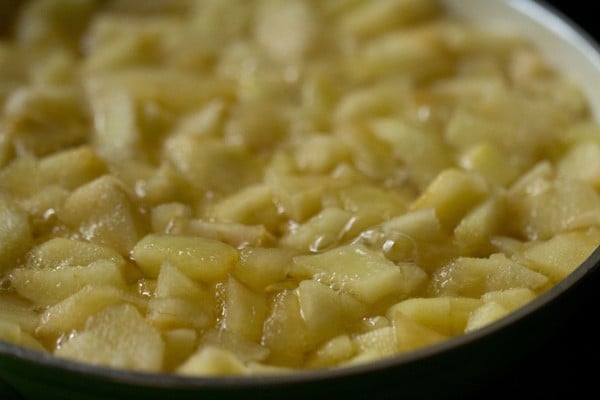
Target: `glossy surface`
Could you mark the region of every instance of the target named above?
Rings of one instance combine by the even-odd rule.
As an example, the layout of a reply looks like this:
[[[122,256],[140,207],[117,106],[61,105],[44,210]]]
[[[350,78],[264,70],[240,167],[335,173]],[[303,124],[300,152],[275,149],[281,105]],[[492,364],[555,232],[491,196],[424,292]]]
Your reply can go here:
[[[380,374],[378,370],[358,369],[352,372],[362,375],[349,381],[346,376],[331,375],[320,385],[304,387],[302,378],[298,378],[297,382],[287,382],[281,387],[278,382],[260,395],[284,398],[291,398],[290,393],[300,394],[305,388],[313,399],[316,386],[323,397],[339,394],[364,393],[373,390],[382,394],[391,393],[388,379],[394,381],[399,388],[398,394],[409,392],[414,395],[429,392],[455,394],[478,382],[485,385],[477,389],[475,393],[486,397],[492,393],[510,396],[518,388],[532,394],[555,393],[557,387],[579,391],[584,381],[572,382],[564,386],[560,384],[574,376],[589,378],[588,370],[580,366],[581,357],[591,357],[594,353],[586,346],[591,342],[593,329],[590,322],[593,304],[599,300],[593,289],[598,288],[598,256],[581,268],[584,272],[565,282],[565,286],[575,285],[563,296],[552,298],[546,295],[541,301],[555,300],[527,321],[520,321],[517,316],[510,322],[519,322],[508,329],[481,340],[471,342],[474,337],[455,342],[457,351],[451,349],[436,360],[425,358],[422,362],[394,363],[382,363],[378,367],[387,367],[387,374]],[[135,387],[130,394],[128,389],[111,387],[98,381],[88,382],[79,377],[70,377],[63,384],[76,383],[83,392],[91,394],[90,388],[94,388],[93,392],[114,395],[118,392],[127,398],[140,393]],[[462,383],[453,388],[444,386],[442,376],[439,381],[440,370],[444,372],[445,378],[460,378]],[[478,369],[482,363],[494,372],[501,371],[497,379],[492,378],[489,386],[485,383],[487,375],[485,369]],[[135,376],[145,383],[170,384],[178,382]],[[23,366],[23,371],[31,371],[30,365],[21,365],[8,358],[9,367],[12,372]],[[511,359],[504,359],[503,349],[515,354],[519,362],[513,365]],[[145,394],[159,398],[167,393],[155,388]],[[540,301],[528,310],[524,310],[521,316],[539,306]],[[237,393],[242,396],[248,388],[240,387]],[[27,386],[36,391],[35,381]],[[501,362],[507,362],[510,367],[502,368]],[[46,371],[50,383],[55,379]],[[535,362],[529,352],[539,358]],[[36,381],[44,382],[42,375]],[[172,392],[169,398],[178,398]],[[404,375],[394,375],[401,370]],[[486,332],[494,333],[495,327]],[[218,395],[220,389],[211,394]],[[111,379],[117,377],[109,373]],[[119,378],[127,378],[126,373]],[[410,374],[406,372],[410,367]]]

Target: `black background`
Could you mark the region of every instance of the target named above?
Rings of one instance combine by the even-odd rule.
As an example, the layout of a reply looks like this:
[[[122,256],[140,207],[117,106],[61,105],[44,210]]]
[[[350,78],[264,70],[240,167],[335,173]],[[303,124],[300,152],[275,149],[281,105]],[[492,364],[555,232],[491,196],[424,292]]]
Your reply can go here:
[[[539,346],[524,356],[520,364],[492,379],[489,383],[485,384],[473,394],[472,399],[553,399],[557,398],[572,399],[585,399],[600,398],[600,329],[598,325],[600,300],[600,274],[597,270],[586,286],[583,300],[560,329],[553,332]],[[556,10],[581,30],[592,37],[596,42],[600,42],[600,15],[591,8],[599,3],[591,1],[555,0],[544,2]]]

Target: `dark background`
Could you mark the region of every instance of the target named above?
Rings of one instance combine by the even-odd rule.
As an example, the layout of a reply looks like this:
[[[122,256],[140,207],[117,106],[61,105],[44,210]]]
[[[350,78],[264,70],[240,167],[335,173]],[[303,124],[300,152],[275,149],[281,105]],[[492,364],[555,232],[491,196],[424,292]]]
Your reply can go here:
[[[475,392],[472,399],[551,399],[560,398],[569,399],[600,398],[599,390],[600,374],[600,329],[598,325],[600,300],[600,272],[596,271],[582,292],[582,298],[578,305],[565,323],[561,324],[560,329],[551,332],[548,338],[541,340],[539,348],[532,348],[529,354],[525,354],[519,364],[494,378]],[[558,0],[544,2],[556,10],[596,41],[600,43],[600,15],[592,9],[594,1]]]

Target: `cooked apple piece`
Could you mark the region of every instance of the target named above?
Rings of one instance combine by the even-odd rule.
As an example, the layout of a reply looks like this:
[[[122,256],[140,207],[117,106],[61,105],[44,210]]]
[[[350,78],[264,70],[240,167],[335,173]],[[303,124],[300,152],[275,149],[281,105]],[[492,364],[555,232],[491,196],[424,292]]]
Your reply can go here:
[[[322,206],[322,198],[326,190],[329,183],[329,178],[321,176],[288,175],[273,173],[266,177],[268,183],[272,189],[275,203],[282,215],[298,222],[302,222],[319,212]]]
[[[219,329],[213,329],[205,332],[201,339],[201,346],[216,346],[233,352],[243,363],[256,362],[260,362],[266,359],[269,355],[269,349],[255,342],[248,340],[237,334],[227,330]]]
[[[536,292],[528,288],[515,288],[511,289],[496,291],[490,291],[481,296],[481,300],[485,303],[490,302],[495,302],[508,310],[515,310],[535,299],[537,296]]]
[[[454,230],[454,238],[462,250],[461,254],[482,256],[488,254],[492,251],[491,238],[505,232],[503,232],[503,225],[507,216],[505,198],[503,194],[498,193],[492,195],[471,210],[458,224]]]
[[[0,339],[13,344],[20,345],[21,339],[21,327],[17,322],[1,318],[0,317]]]
[[[394,328],[396,344],[398,353],[402,353],[411,351],[438,343],[448,339],[448,337],[417,322],[406,316],[400,311],[390,312],[390,318]]]
[[[460,257],[436,271],[431,279],[430,289],[436,296],[461,296],[477,298],[490,291],[503,290],[519,287],[526,287],[538,292],[543,291],[550,282],[547,276],[529,269],[524,265],[507,258],[504,254],[496,253],[487,258],[465,257]]]
[[[90,97],[98,96],[93,92],[99,88],[121,88],[129,93],[136,102],[155,102],[160,103],[172,110],[184,113],[193,109],[209,100],[217,98],[226,98],[232,96],[234,88],[231,81],[214,77],[209,77],[175,69],[164,69],[140,66],[120,69],[109,74],[98,74],[87,79],[86,84],[90,89]],[[175,92],[173,88],[180,88]]]
[[[513,216],[509,222],[513,230],[522,237],[531,240],[546,240],[557,234],[571,230],[596,225],[600,219],[600,195],[592,186],[579,180],[569,179],[554,179],[553,170],[543,175],[533,176],[527,181],[523,180],[513,186],[508,193],[508,213]]]
[[[489,193],[488,185],[483,177],[475,173],[453,168],[449,168],[440,172],[417,199],[410,206],[410,210],[421,210],[427,208],[434,208],[441,223],[444,228],[450,230],[454,228],[463,217]]]
[[[407,28],[412,25],[436,16],[441,11],[438,2],[429,0],[386,0],[376,2],[360,3],[355,5],[350,2],[352,8],[349,11],[342,14],[341,24],[343,28],[357,38],[365,38],[384,33],[395,28]]]
[[[38,160],[32,155],[28,154],[13,159],[4,167],[0,171],[0,188],[2,192],[19,198],[26,198],[35,194],[43,184],[38,178]]]
[[[562,156],[557,165],[557,176],[560,178],[577,179],[586,182],[597,190],[600,189],[600,141],[596,140],[581,140],[576,143]]]
[[[152,298],[148,301],[146,317],[147,322],[160,331],[165,331],[175,329],[184,328],[203,329],[210,326],[214,323],[211,312],[206,312],[206,304],[200,305],[196,304],[186,299],[174,297],[158,297]]]
[[[231,351],[211,345],[202,346],[180,366],[175,370],[179,374],[193,376],[214,376],[237,375],[247,375],[247,369],[243,362]]]
[[[107,174],[78,188],[68,197],[58,217],[72,229],[78,232],[84,239],[110,247],[116,250],[123,256],[127,256],[140,237],[145,228],[145,221],[140,212],[133,202],[130,194],[124,185],[114,177]]]
[[[326,173],[334,169],[335,166],[344,161],[350,161],[348,150],[336,140],[334,136],[329,134],[312,134],[295,147],[294,157],[298,170],[310,173]]]
[[[220,303],[223,307],[219,312],[222,317],[220,321],[224,329],[238,335],[246,340],[256,342],[260,341],[263,330],[263,324],[268,315],[269,311],[266,298],[263,292],[256,292],[246,286],[233,277],[229,277],[226,281],[220,288]]]
[[[0,195],[0,272],[6,271],[22,256],[26,253],[33,243],[33,237],[31,228],[27,214],[14,204],[7,197]]]
[[[264,225],[246,225],[241,223],[229,222],[214,222],[207,220],[196,218],[190,218],[176,217],[169,223],[169,233],[175,235],[199,236],[220,241],[230,245],[236,248],[243,248],[247,246],[265,246],[269,247],[275,242],[275,238],[267,229]]]
[[[504,307],[500,304],[494,301],[490,301],[483,304],[472,312],[465,327],[465,332],[470,332],[479,329],[496,321],[509,314],[510,310]]]
[[[118,289],[112,286],[92,285],[88,285],[76,293],[56,304],[49,307],[42,313],[36,333],[44,337],[55,336],[65,332],[69,332],[74,329],[79,330],[83,328],[88,317],[97,313],[107,307],[114,305],[126,303],[132,304],[141,309],[146,307],[147,300],[141,297],[123,290]]]
[[[165,344],[162,339],[160,333],[147,323],[143,317],[134,306],[126,304],[109,307],[88,319],[83,331],[79,332],[56,348],[54,354],[59,357],[72,359],[105,366],[143,371],[159,371],[162,365]]]
[[[65,266],[79,266],[88,265],[96,261],[104,260],[109,261],[119,266],[123,265],[125,261],[121,255],[110,247],[90,242],[59,237],[55,237],[44,242],[33,248],[27,255],[26,266],[33,269],[53,268]]]
[[[548,240],[534,244],[523,251],[522,255],[531,269],[539,272],[549,277],[555,283],[559,282],[572,272],[588,258],[598,246],[600,242],[598,235],[593,236],[584,231],[574,231],[559,234]]]
[[[38,179],[45,185],[58,185],[68,190],[72,190],[103,175],[107,172],[107,165],[98,155],[92,147],[87,145],[75,148],[66,150],[41,158],[38,163]]]
[[[353,80],[366,81],[401,75],[416,81],[427,81],[451,71],[452,65],[444,50],[445,46],[437,32],[425,29],[398,30],[369,41],[362,46],[357,53],[346,66],[349,74]]]
[[[179,137],[171,137],[165,142],[164,156],[186,179],[189,183],[199,190],[208,190],[223,194],[230,194],[245,186],[258,182],[260,177],[260,170],[257,161],[246,149],[241,146],[226,143],[210,138],[203,138],[196,135],[188,135]]]
[[[0,311],[1,319],[18,324],[24,332],[33,333],[38,325],[40,320],[40,314],[36,311],[35,306],[28,301],[21,298],[13,294],[4,293],[6,294],[0,295]]]
[[[306,325],[306,337],[308,349],[313,349],[325,341],[341,333],[344,321],[343,320],[342,307],[339,295],[329,287],[323,284],[313,280],[305,280],[300,282],[297,289],[300,311]]]
[[[424,189],[441,171],[453,166],[453,157],[449,147],[443,140],[441,136],[422,127],[417,128],[401,118],[395,117],[375,119],[370,125],[376,136],[389,144],[393,150],[395,156],[400,158],[406,167],[411,178],[420,189]],[[430,157],[433,153],[436,157]]]
[[[409,201],[408,196],[397,190],[382,188],[374,184],[362,183],[358,183],[344,187],[337,191],[339,197],[343,208],[356,213],[374,214],[381,219],[387,219],[401,214],[406,211]]]
[[[88,138],[89,126],[89,116],[85,105],[86,103],[82,94],[76,86],[62,85],[33,85],[13,91],[7,100],[4,109],[4,133],[12,138],[14,145],[25,152],[38,156],[43,156],[70,147],[80,145]]]
[[[190,206],[179,202],[170,202],[166,203],[163,203],[156,206],[151,209],[151,229],[153,233],[168,233],[174,220],[178,218],[191,218],[193,214],[192,210]]]
[[[391,179],[399,173],[398,165],[400,162],[395,159],[392,154],[393,150],[388,143],[377,137],[367,128],[358,124],[348,124],[341,127],[335,132],[342,144],[349,149],[353,162],[354,167],[359,171],[368,177],[376,180]]]
[[[284,235],[280,240],[280,245],[294,249],[315,252],[329,248],[337,244],[343,235],[347,226],[353,217],[353,213],[348,211],[337,208],[325,208],[317,214]]]
[[[271,311],[264,323],[261,344],[270,350],[270,354],[266,362],[271,365],[290,367],[298,367],[302,365],[307,345],[307,330],[305,321],[302,317],[297,292],[294,290],[282,290],[273,297],[271,307]]]
[[[255,291],[261,291],[271,284],[284,280],[292,262],[292,257],[298,253],[294,250],[275,247],[247,247],[240,250],[240,262],[233,267],[232,274],[239,280]]]
[[[360,353],[374,353],[378,359],[396,354],[398,350],[398,346],[395,329],[392,325],[384,327],[375,329],[356,335],[352,338],[354,345],[355,345],[360,357]]]
[[[163,370],[170,372],[172,371],[184,362],[194,351],[197,345],[198,337],[196,330],[187,328],[179,328],[163,332],[162,337],[165,344],[163,359]]]
[[[354,243],[363,243],[369,247],[381,249],[387,259],[397,263],[416,263],[427,272],[431,272],[440,266],[457,256],[459,248],[451,241],[451,237],[442,227],[433,207],[420,210],[412,211],[385,221],[364,231],[355,239]]]
[[[521,171],[519,165],[511,160],[506,151],[488,142],[473,144],[460,154],[459,164],[466,170],[477,172],[483,176],[490,182],[498,185],[505,186],[513,182],[519,175]]]
[[[202,237],[161,234],[148,234],[139,241],[132,250],[133,258],[137,264],[148,277],[157,277],[163,262],[168,261],[188,276],[194,280],[206,282],[213,282],[224,277],[239,260],[239,252],[231,246],[219,241]]]
[[[211,325],[214,319],[214,310],[215,302],[214,295],[209,289],[194,281],[170,262],[165,261],[160,268],[154,293],[154,297],[149,300],[146,318],[156,327],[162,330],[181,328],[192,328],[201,329]]]
[[[72,295],[89,284],[106,285],[121,289],[125,289],[127,285],[120,265],[108,260],[99,260],[86,265],[78,266],[64,265],[55,267],[39,269],[27,268],[19,268],[12,270],[9,275],[12,285],[19,294],[25,298],[32,300],[34,303],[47,306],[55,304]]]
[[[327,341],[320,346],[309,355],[306,362],[306,367],[311,368],[324,368],[340,364],[356,355],[356,349],[351,338],[346,333],[335,337]]]
[[[386,314],[390,320],[398,312],[426,327],[439,333],[445,336],[454,336],[464,332],[470,313],[483,303],[478,299],[444,296],[445,297],[425,298],[413,298],[407,299],[390,307]]]
[[[273,200],[273,194],[271,188],[265,184],[255,184],[242,189],[217,203],[212,210],[212,214],[217,221],[224,222],[234,222],[249,225],[263,225],[270,230],[275,230],[281,222],[280,216]]]
[[[425,272],[414,264],[408,263],[397,265],[386,259],[381,253],[371,250],[361,245],[346,245],[318,254],[295,256],[290,274],[297,278],[311,278],[328,285],[334,289],[351,294],[360,300],[370,304],[377,302],[387,296],[408,296],[420,287],[427,278]]]

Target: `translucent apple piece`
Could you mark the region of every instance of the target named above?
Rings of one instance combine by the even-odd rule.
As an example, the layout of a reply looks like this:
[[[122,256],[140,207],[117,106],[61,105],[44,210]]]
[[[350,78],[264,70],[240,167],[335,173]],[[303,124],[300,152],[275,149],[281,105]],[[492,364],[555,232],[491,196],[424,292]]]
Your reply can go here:
[[[54,354],[59,357],[82,361],[93,364],[142,371],[157,371],[161,370],[165,344],[160,333],[147,323],[143,317],[134,306],[126,304],[109,307],[89,318],[86,323],[84,330],[76,334],[56,348]]]

